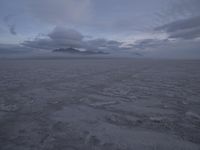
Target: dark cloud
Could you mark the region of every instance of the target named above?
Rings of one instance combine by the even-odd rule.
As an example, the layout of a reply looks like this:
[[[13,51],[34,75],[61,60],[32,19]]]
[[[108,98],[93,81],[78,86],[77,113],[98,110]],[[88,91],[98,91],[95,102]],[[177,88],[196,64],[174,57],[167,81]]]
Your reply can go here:
[[[18,44],[4,44],[0,43],[0,52],[1,56],[3,54],[9,54],[22,53],[29,52],[33,49],[31,48],[27,48]]]
[[[159,27],[155,28],[156,31],[163,31],[169,34],[169,38],[173,38],[188,39],[194,39],[200,37],[200,16],[196,16],[196,17],[189,18],[187,19],[183,19],[169,23]]]
[[[13,35],[17,35],[16,29],[16,25],[12,22],[12,20],[15,15],[10,15],[10,14],[6,16],[3,18],[3,20],[4,22],[8,28],[10,33]]]
[[[179,20],[165,25],[155,28],[158,30],[166,30],[168,32],[175,32],[179,30],[183,30],[188,29],[200,27],[200,16],[196,16],[198,17],[194,17],[186,19]]]
[[[17,27],[13,24],[8,26],[9,28],[10,33],[13,35],[17,35],[16,28]]]
[[[196,17],[189,18],[180,20],[167,24],[164,25],[156,28],[156,30],[164,30],[168,32],[175,32],[179,30],[183,30],[188,29],[200,27],[200,16],[196,16]]]
[[[140,50],[144,50],[148,49],[146,50],[158,47],[163,45],[170,42],[169,41],[168,39],[144,39],[142,40],[135,41],[137,42],[133,45],[132,46],[132,47]]]
[[[36,56],[36,57],[41,56],[48,56],[48,53],[46,51],[37,49],[36,48],[26,47],[22,45],[18,44],[4,44],[0,43],[0,59],[3,58],[24,58]]]
[[[167,39],[147,39],[136,41],[136,43],[132,45],[132,48],[137,50],[144,54],[146,57],[173,58],[200,58],[200,51],[199,49],[200,45],[200,41],[191,39],[192,40],[182,40],[184,39],[178,40],[173,40],[169,39],[165,38]]]
[[[173,38],[178,39],[176,38],[181,39],[195,39],[200,37],[200,27],[196,28],[194,28],[182,30],[178,31],[173,33],[174,32],[170,33],[170,38]]]
[[[62,27],[56,27],[53,29],[54,30],[45,36],[47,37],[39,38],[35,38],[34,40],[28,41],[23,42],[22,45],[29,47],[40,49],[44,49],[51,50],[59,48],[67,48],[71,47],[76,48],[80,48],[92,51],[97,51],[102,50],[107,52],[108,51],[114,51],[126,49],[121,45],[124,43],[112,40],[102,39],[85,40],[85,36],[83,35],[79,32],[75,30],[70,29],[66,29]]]
[[[63,27],[55,27],[52,32],[47,35],[53,40],[69,40],[82,41],[83,37],[83,35],[77,31],[75,30],[70,29],[66,29]]]
[[[83,41],[83,35],[77,31],[70,29],[66,29],[62,27],[55,27],[52,32],[51,32],[44,37],[42,38],[35,38],[34,40],[28,41],[23,42],[22,45],[29,47],[31,47],[41,49],[48,49],[50,50],[58,48],[72,47],[79,48],[83,47],[84,42]]]
[[[57,48],[56,46],[55,48],[54,42],[50,39],[46,38],[48,39],[44,39],[36,38],[36,39],[29,41],[25,41],[21,44],[24,46],[38,49],[44,49]]]

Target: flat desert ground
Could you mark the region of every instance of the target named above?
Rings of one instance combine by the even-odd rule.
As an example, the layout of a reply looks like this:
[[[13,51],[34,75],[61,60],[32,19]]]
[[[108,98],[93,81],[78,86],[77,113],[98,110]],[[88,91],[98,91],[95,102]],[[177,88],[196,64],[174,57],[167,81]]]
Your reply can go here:
[[[0,60],[0,150],[200,150],[200,61],[196,60],[160,60],[120,58],[106,59],[88,59],[20,59]]]

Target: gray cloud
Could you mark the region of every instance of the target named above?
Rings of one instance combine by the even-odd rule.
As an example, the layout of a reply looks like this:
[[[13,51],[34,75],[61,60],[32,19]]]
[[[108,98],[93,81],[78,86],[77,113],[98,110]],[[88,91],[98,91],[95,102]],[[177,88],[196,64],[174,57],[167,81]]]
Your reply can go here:
[[[26,47],[22,45],[18,44],[4,44],[0,43],[0,59],[3,58],[22,58],[36,56],[48,55],[44,50],[39,50],[35,48],[30,47]]]
[[[155,28],[156,31],[163,31],[169,34],[169,38],[173,38],[188,39],[194,39],[200,37],[200,16],[196,16],[198,17],[194,17],[186,19],[179,20],[168,24],[166,24],[162,26]]]
[[[155,48],[160,46],[169,42],[168,39],[161,40],[159,39],[145,39],[141,40],[135,41],[137,42],[133,45],[131,46],[137,49],[139,49],[143,50]]]
[[[83,35],[77,31],[70,29],[66,29],[62,27],[55,27],[52,32],[51,32],[44,37],[42,38],[36,38],[33,40],[29,41],[25,41],[21,44],[28,47],[31,47],[41,49],[46,49],[50,50],[58,48],[72,47],[79,48],[83,47],[84,44],[83,39]]]
[[[6,54],[11,54],[24,53],[29,52],[33,50],[32,48],[27,48],[18,44],[4,44],[0,43],[0,53],[1,55]]]
[[[83,35],[77,31],[75,30],[70,29],[66,29],[63,27],[55,27],[52,32],[47,35],[53,40],[66,40],[66,39],[78,41],[82,41],[83,37]]]
[[[150,57],[171,58],[200,58],[200,51],[199,49],[200,45],[200,41],[198,40],[188,40],[190,39],[185,40],[181,39],[181,40],[160,39],[143,39],[145,40],[141,40],[137,41],[133,46],[132,44],[132,48],[142,52],[146,57]]]
[[[169,36],[169,38],[178,39],[187,39],[187,40],[191,39],[195,39],[200,37],[200,1],[198,0],[178,0],[171,2],[171,5],[164,11],[159,13],[160,16],[159,16],[162,21],[163,19],[164,24],[160,25],[154,29],[157,31],[162,31],[166,32]],[[168,22],[164,21],[167,20]]]
[[[172,22],[177,22],[175,21],[180,20],[195,17],[200,15],[200,9],[199,11],[200,5],[200,1],[198,0],[169,0],[168,3],[162,11],[157,11],[155,15],[156,15],[158,20],[156,20],[162,24],[159,25],[166,24]]]
[[[52,32],[51,32],[44,37],[42,38],[36,38],[33,40],[28,41],[24,41],[22,44],[23,46],[30,47],[34,48],[41,49],[51,50],[59,48],[67,48],[71,47],[76,48],[80,48],[93,51],[98,51],[100,50],[108,52],[113,51],[117,51],[125,49],[126,48],[122,47],[123,42],[115,41],[113,40],[101,39],[85,40],[85,36],[83,35],[79,32],[75,30],[70,29],[66,29],[62,27],[55,27]]]
[[[102,39],[93,39],[95,40],[91,40],[87,41],[87,48],[92,49],[93,49],[97,48],[101,50],[110,51],[114,50],[115,51],[119,50],[123,50],[123,47],[120,46],[124,43],[122,42],[112,40]]]
[[[200,36],[200,27],[196,28],[194,28],[182,30],[178,31],[173,33],[174,32],[170,33],[170,38],[173,38],[178,39],[176,38],[181,39],[192,39],[199,38]]]
[[[198,17],[194,17],[186,19],[179,20],[168,24],[164,25],[160,27],[157,27],[156,30],[164,30],[168,32],[175,32],[179,30],[183,30],[188,29],[200,27],[200,16],[196,16]]]
[[[16,28],[17,27],[13,24],[8,26],[9,28],[10,33],[13,35],[17,35]]]
[[[170,13],[168,14],[176,15],[180,17],[182,16],[183,17],[196,16],[200,15],[200,11],[199,9],[200,5],[200,1],[198,0],[175,0],[177,1],[173,1],[171,6],[171,10],[170,8],[169,11]]]
[[[16,25],[12,22],[12,20],[14,16],[15,15],[9,15],[11,14],[8,15],[3,18],[3,20],[4,22],[8,28],[10,33],[13,35],[17,35],[16,29]]]
[[[181,50],[181,43],[183,46],[186,40],[191,47],[191,49],[196,49],[191,43],[197,46],[196,41],[200,36],[200,0],[155,0],[152,2],[144,0],[100,0],[56,0],[20,0],[17,4],[10,0],[2,0],[0,7],[0,32],[2,33],[1,40],[7,43],[17,43],[23,41],[20,48],[31,48],[35,50],[51,50],[59,48],[66,48],[71,47],[79,49],[84,49],[96,51],[100,50],[102,51],[116,53],[126,53],[138,51],[153,51],[159,49],[163,52],[162,49],[169,50],[173,49],[173,46]],[[36,33],[44,33],[48,33],[43,36],[36,36]],[[78,29],[78,31],[70,29],[66,29],[59,26],[62,26],[69,28]],[[53,31],[49,32],[49,29],[58,25]],[[93,36],[89,38],[82,33]],[[109,39],[118,39],[118,41],[108,40]],[[96,40],[94,37],[102,37]],[[143,39],[139,41],[135,42],[138,39]],[[149,38],[156,38],[154,39],[147,39]],[[131,43],[128,45],[125,43]]]

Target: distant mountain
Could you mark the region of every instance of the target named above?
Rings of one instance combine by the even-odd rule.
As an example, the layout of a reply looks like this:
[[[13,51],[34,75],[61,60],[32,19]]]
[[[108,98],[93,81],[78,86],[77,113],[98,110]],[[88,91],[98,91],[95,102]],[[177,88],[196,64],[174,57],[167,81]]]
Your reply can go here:
[[[60,48],[58,49],[53,50],[53,52],[59,52],[73,54],[83,54],[87,55],[98,54],[109,54],[101,51],[91,51],[87,50],[85,51],[81,51],[75,48]]]
[[[132,55],[138,56],[142,57],[144,55],[138,52],[133,52]]]

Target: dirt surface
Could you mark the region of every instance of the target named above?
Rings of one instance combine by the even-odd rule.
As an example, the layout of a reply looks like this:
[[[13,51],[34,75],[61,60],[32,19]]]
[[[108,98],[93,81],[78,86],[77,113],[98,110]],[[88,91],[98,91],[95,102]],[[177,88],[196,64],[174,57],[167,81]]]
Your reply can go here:
[[[132,59],[67,59],[27,60],[0,60],[0,150],[200,150],[200,61],[190,60],[144,60],[140,59],[136,60]]]

